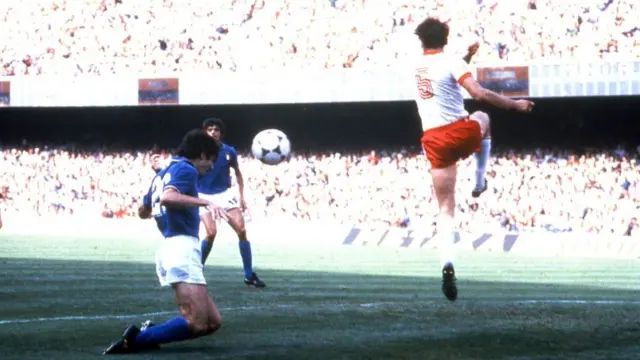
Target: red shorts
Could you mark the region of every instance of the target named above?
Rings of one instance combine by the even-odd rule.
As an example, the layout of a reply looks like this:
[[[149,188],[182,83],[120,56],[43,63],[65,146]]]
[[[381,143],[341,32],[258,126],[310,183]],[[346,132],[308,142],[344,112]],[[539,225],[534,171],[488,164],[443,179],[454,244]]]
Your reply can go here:
[[[460,160],[466,158],[476,152],[480,151],[482,138],[480,124],[476,121],[466,118],[455,122],[438,127],[429,129],[424,132],[421,141],[422,146],[426,154],[427,159],[431,164],[432,168],[439,169],[445,168],[455,164]]]

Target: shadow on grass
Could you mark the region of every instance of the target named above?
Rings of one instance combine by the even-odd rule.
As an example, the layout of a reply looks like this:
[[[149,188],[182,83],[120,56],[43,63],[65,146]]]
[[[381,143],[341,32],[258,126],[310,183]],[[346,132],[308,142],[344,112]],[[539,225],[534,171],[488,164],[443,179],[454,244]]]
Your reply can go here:
[[[613,290],[587,286],[483,281],[460,281],[460,301],[448,303],[439,292],[440,279],[431,277],[374,276],[348,273],[261,270],[261,275],[269,285],[265,290],[247,289],[243,284],[240,269],[208,266],[205,272],[213,294],[225,321],[223,328],[214,336],[178,344],[168,344],[160,351],[140,357],[165,358],[181,358],[186,355],[221,358],[274,359],[493,359],[513,356],[554,358],[579,354],[581,359],[587,359],[599,352],[612,352],[621,358],[630,354],[640,337],[637,315],[640,305],[636,290]],[[158,323],[177,315],[171,289],[158,287],[153,264],[0,258],[3,270],[0,280],[0,341],[6,354],[19,354],[23,358],[35,357],[51,359],[98,356],[101,350],[114,340],[128,323],[137,323],[151,318]]]

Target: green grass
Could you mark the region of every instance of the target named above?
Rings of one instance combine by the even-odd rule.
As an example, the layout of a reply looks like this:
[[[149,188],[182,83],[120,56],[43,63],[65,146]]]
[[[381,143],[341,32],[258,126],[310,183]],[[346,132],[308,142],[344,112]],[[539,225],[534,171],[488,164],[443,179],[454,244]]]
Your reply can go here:
[[[225,325],[216,335],[183,343],[165,345],[160,352],[133,357],[161,359],[207,358],[226,359],[620,359],[637,359],[640,349],[640,286],[638,261],[625,260],[535,259],[499,254],[465,252],[458,258],[459,300],[449,304],[441,294],[437,255],[428,250],[366,248],[336,245],[314,246],[300,242],[290,246],[253,243],[256,269],[270,287],[263,290],[248,290],[243,284],[237,247],[227,242],[215,246],[206,269],[210,292],[221,309]],[[6,235],[0,237],[0,359],[88,359],[101,356],[101,350],[118,337],[127,323],[138,323],[150,317],[158,323],[178,314],[170,289],[158,287],[153,260],[157,241],[119,237],[93,239]]]

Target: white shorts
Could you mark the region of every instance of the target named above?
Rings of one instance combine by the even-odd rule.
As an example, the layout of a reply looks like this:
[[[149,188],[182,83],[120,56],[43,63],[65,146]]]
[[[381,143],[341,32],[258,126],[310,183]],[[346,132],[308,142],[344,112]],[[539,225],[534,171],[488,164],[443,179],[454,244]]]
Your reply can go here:
[[[229,189],[221,193],[215,194],[207,194],[199,193],[199,198],[206,200],[220,207],[227,211],[232,209],[239,208],[239,201],[237,197],[232,189]],[[200,207],[200,215],[210,212],[206,207]]]
[[[200,242],[197,238],[184,235],[164,239],[164,243],[156,253],[156,270],[161,286],[168,286],[175,283],[185,282],[193,284],[206,284],[203,272],[203,266],[201,260],[201,253]]]

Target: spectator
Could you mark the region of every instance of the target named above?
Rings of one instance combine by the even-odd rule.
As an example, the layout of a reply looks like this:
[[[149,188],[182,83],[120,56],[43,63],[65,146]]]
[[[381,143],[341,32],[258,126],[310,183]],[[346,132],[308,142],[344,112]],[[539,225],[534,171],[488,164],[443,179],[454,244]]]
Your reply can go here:
[[[353,68],[368,69],[394,66],[419,50],[419,46],[409,46],[413,27],[426,16],[439,16],[450,21],[452,46],[467,46],[475,36],[482,44],[475,60],[479,63],[524,63],[534,60],[582,60],[632,58],[640,57],[640,4],[635,0],[554,1],[550,0],[382,0],[268,1],[264,0],[172,1],[104,0],[100,1],[34,0],[15,5],[10,1],[0,2],[0,26],[3,30],[3,45],[0,51],[0,76],[31,76],[55,74],[73,76],[141,73],[164,75],[173,73],[219,71],[259,71],[277,68]],[[260,53],[260,57],[250,56],[254,52]]]
[[[637,220],[640,214],[640,177],[635,160],[615,150],[580,156],[567,152],[537,150],[532,153],[502,153],[495,156],[487,174],[491,188],[482,198],[472,200],[468,195],[474,168],[471,159],[461,164],[460,177],[458,219],[465,229],[506,229],[510,231],[568,231],[633,236],[640,236]],[[426,226],[432,222],[437,212],[423,156],[404,151],[376,151],[360,154],[317,153],[305,156],[294,156],[289,162],[276,167],[263,165],[249,156],[242,156],[240,160],[244,175],[249,204],[253,218],[282,218],[303,221],[327,220],[350,224],[405,227]],[[136,216],[139,201],[154,173],[151,166],[159,163],[150,153],[71,152],[63,149],[2,149],[0,156],[4,171],[0,175],[0,188],[5,207],[14,212],[70,216],[81,213],[112,218]]]

